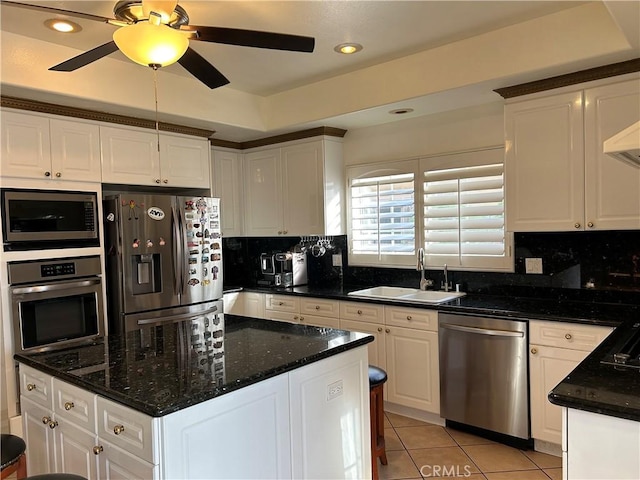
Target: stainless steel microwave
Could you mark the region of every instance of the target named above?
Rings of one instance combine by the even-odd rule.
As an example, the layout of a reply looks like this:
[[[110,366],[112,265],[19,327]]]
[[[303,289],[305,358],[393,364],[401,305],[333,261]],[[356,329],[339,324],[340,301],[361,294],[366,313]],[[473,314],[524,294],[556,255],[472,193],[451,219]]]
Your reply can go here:
[[[58,191],[15,189],[3,189],[1,193],[3,245],[5,250],[32,250],[36,249],[99,246],[98,221],[98,207],[97,194],[92,192]]]

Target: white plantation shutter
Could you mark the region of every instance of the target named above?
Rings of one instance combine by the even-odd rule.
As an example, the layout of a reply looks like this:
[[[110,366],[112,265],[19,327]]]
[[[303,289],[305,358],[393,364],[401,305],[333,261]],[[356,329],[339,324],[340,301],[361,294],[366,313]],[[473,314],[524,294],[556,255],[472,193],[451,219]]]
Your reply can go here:
[[[452,266],[489,266],[503,263],[506,253],[504,206],[504,185],[503,163],[486,164],[424,171],[423,195],[424,245],[428,265],[440,265],[446,263]]]
[[[415,239],[416,235],[415,212],[415,174],[412,172],[356,178],[350,179],[350,203],[351,259],[357,264],[379,264],[382,260],[386,265],[411,264],[415,255]]]

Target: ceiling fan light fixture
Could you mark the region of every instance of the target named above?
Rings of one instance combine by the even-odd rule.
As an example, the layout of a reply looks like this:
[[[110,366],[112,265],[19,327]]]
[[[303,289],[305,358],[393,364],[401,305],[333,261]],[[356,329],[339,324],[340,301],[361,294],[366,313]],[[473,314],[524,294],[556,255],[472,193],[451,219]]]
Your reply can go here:
[[[137,63],[146,66],[168,66],[178,61],[185,53],[189,45],[189,38],[181,32],[166,25],[154,25],[146,21],[142,21],[132,25],[123,27],[114,32],[113,39],[117,46],[128,58]]]

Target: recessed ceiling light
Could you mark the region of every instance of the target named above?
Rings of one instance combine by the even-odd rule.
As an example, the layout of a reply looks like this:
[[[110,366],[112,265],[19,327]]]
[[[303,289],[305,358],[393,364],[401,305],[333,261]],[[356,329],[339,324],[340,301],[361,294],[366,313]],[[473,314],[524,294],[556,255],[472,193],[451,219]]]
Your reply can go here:
[[[44,22],[44,24],[46,27],[55,31],[63,33],[76,33],[82,30],[82,27],[78,24],[68,20],[56,19],[49,19]]]
[[[362,50],[363,46],[359,44],[355,43],[343,43],[334,47],[334,52],[335,51],[342,54],[353,54],[358,52]]]
[[[396,115],[400,115],[410,113],[414,111],[414,109],[410,108],[399,108],[401,109],[397,109],[389,111],[390,114]]]

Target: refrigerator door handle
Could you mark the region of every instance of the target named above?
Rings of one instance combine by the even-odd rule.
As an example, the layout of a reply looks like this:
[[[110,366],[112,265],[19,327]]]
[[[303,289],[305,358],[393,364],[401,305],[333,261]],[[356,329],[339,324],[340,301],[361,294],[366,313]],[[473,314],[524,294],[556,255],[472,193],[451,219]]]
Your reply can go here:
[[[216,312],[218,309],[217,305],[213,307],[203,311],[198,312],[194,312],[184,313],[156,318],[140,319],[136,321],[137,326],[142,326],[151,324],[166,323],[175,321],[188,320],[186,319],[196,318]]]
[[[173,280],[174,288],[174,293],[177,294],[181,293],[182,289],[182,284],[181,286],[183,265],[181,251],[182,238],[180,234],[181,232],[176,206],[172,206],[172,211],[173,244],[173,258],[174,276]]]
[[[182,208],[178,208],[177,211],[178,215],[179,227],[179,249],[180,277],[180,294],[184,294],[186,286],[185,273],[189,265],[189,252],[188,254],[189,249],[185,247],[184,241],[184,237],[186,230],[186,220]]]

